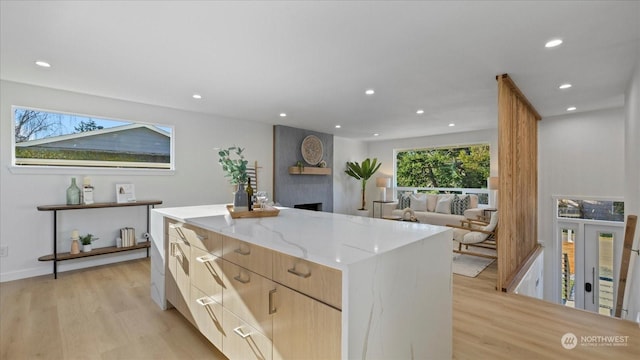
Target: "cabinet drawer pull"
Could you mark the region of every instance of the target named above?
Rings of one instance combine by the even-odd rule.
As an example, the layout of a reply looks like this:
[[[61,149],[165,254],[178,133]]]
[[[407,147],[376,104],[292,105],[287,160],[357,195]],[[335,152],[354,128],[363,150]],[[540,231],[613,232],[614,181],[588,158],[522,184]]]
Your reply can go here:
[[[250,332],[245,334],[242,330],[242,326],[236,328],[234,328],[233,331],[242,338],[244,339],[250,336],[251,336],[251,334]]]
[[[247,250],[242,250],[240,247],[236,249],[235,248],[234,252],[239,254],[242,255],[250,255],[251,253],[251,252],[250,248],[247,248]]]
[[[196,237],[201,241],[207,240],[208,238],[207,236],[199,235],[201,234],[196,234]]]
[[[311,272],[310,269],[308,273],[302,273],[297,271],[294,266],[293,268],[286,270],[290,273],[302,278],[307,278],[311,276]]]
[[[269,315],[274,314],[277,312],[277,308],[274,306],[273,295],[276,293],[277,289],[272,289],[274,290],[269,291]]]
[[[250,283],[250,276],[247,276],[247,279],[245,280],[241,278],[241,274],[239,274],[233,278],[240,283],[246,284]]]
[[[182,227],[175,227],[176,230],[181,239],[178,240],[178,242],[182,242],[183,243],[188,244],[188,242],[184,233]]]
[[[206,306],[215,303],[213,302],[215,301],[208,297],[197,298],[196,301],[197,303],[202,306]]]
[[[211,262],[211,261],[215,260],[215,256],[211,255],[206,255],[197,257],[196,256],[196,260],[201,263]]]

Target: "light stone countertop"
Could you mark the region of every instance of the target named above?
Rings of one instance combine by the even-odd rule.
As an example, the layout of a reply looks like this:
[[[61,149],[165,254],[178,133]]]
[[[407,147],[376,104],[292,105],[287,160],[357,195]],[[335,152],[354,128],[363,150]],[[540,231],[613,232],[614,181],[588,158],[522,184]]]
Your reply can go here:
[[[424,224],[388,220],[287,208],[280,208],[279,216],[273,217],[232,219],[228,213],[225,205],[205,205],[201,206],[157,209],[153,210],[175,219],[293,256],[303,258],[323,265],[342,270],[353,264],[380,254],[449,230],[448,228]]]

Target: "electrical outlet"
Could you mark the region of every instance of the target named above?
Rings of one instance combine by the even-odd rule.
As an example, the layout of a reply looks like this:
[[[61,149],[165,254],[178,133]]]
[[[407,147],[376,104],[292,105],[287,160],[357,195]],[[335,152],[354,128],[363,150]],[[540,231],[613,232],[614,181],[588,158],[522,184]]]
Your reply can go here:
[[[0,249],[0,257],[7,257],[8,255],[8,246],[1,246]]]

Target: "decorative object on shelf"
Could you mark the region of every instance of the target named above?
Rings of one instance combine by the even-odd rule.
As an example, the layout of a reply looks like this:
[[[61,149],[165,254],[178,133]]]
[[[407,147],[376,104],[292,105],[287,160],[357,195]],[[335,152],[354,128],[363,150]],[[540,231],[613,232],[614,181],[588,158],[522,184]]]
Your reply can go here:
[[[117,203],[127,203],[136,201],[134,184],[116,184],[116,193]]]
[[[327,164],[325,160],[323,160],[318,163],[318,167],[322,168],[326,168],[327,166]]]
[[[131,227],[120,228],[120,236],[122,247],[129,247],[137,245],[135,233],[135,229]]]
[[[386,176],[381,176],[383,177],[377,177],[376,180],[376,187],[384,189],[382,191],[381,199],[379,200],[383,201],[386,201],[386,192],[387,188],[391,187],[391,178]]]
[[[67,205],[79,205],[80,203],[80,193],[81,193],[80,189],[76,184],[76,178],[74,177],[72,178],[71,179],[71,185],[67,188],[66,195],[66,201]]]
[[[361,165],[357,162],[347,162],[347,168],[344,172],[357,180],[361,181],[362,188],[361,193],[362,197],[361,206],[358,210],[366,210],[366,203],[365,198],[366,184],[369,179],[379,168],[382,164],[377,162],[377,158],[371,159],[368,158],[363,161]]]
[[[72,242],[71,245],[70,254],[78,254],[80,253],[79,242],[79,235],[78,230],[73,230],[72,233],[71,238]]]
[[[297,167],[298,171],[300,174],[304,172],[305,167],[303,162],[301,161],[297,161],[295,166]]]
[[[91,234],[86,234],[88,235],[80,236],[79,239],[83,246],[82,247],[82,252],[90,252],[92,249],[92,245],[91,247],[92,242],[97,240],[100,238],[95,237]]]
[[[317,136],[313,135],[308,135],[302,142],[301,151],[303,159],[310,165],[316,165],[322,160],[323,154],[323,144],[321,140]]]
[[[234,195],[234,208],[238,211],[248,211],[248,200],[244,185],[248,181],[247,166],[248,161],[244,157],[242,153],[244,149],[237,146],[233,146],[227,149],[221,149],[218,151],[219,159],[219,163],[224,171],[226,172],[225,177],[230,177],[230,183],[238,185],[238,186]],[[232,159],[232,151],[237,157],[236,159]]]
[[[94,188],[91,184],[91,178],[89,177],[85,177],[83,178],[82,199],[82,204],[87,205],[94,204],[93,195]]]
[[[250,218],[273,217],[279,214],[280,210],[274,207],[269,206],[265,205],[264,207],[254,209],[254,211],[242,210],[244,211],[239,211],[234,207],[230,205],[227,205],[227,209],[233,219],[242,218]]]

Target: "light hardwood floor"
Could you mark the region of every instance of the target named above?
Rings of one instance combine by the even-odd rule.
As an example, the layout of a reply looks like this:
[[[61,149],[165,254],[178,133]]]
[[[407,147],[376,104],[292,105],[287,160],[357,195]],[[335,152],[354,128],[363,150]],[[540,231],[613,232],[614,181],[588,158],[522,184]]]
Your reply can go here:
[[[174,310],[162,311],[151,300],[149,294],[149,259],[144,259],[59,274],[57,281],[51,275],[9,282],[0,284],[0,359],[225,359],[217,350]],[[640,359],[640,328],[637,324],[563,307],[523,296],[500,293],[493,290],[497,274],[494,264],[476,278],[470,278],[454,275],[453,286],[453,353],[455,359],[555,359],[559,358],[592,359]],[[573,351],[562,348],[560,339],[567,331],[579,336],[629,336],[626,346],[592,346],[578,345]]]

